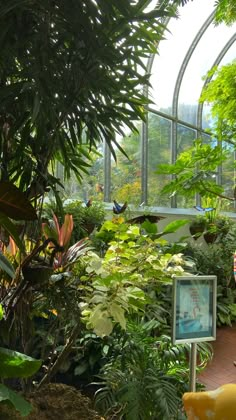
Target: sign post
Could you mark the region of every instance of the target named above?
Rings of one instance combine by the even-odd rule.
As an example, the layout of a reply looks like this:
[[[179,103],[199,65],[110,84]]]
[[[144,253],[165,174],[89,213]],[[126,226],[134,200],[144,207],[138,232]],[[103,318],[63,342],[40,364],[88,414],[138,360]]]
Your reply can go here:
[[[190,390],[191,392],[195,392],[196,388],[196,369],[197,351],[197,343],[191,343],[190,358]]]
[[[216,288],[217,280],[216,276],[188,276],[176,276],[173,281],[173,298],[172,335],[172,340],[173,344],[187,343],[191,343],[190,360],[190,391],[195,391],[196,379],[197,342],[212,341],[216,339]]]

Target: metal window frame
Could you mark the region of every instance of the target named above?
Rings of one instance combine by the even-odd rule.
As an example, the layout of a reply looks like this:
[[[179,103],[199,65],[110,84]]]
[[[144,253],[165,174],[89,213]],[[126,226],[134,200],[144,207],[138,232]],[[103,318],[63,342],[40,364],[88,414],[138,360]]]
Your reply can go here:
[[[176,79],[172,101],[172,115],[166,114],[160,111],[154,109],[150,106],[146,106],[147,114],[146,122],[142,122],[140,138],[141,156],[141,194],[140,201],[146,206],[148,206],[148,113],[150,112],[171,122],[171,162],[174,163],[177,157],[177,128],[179,124],[187,128],[193,129],[196,133],[196,138],[200,137],[203,135],[209,135],[209,132],[203,129],[202,124],[203,103],[198,104],[196,126],[178,118],[178,107],[179,95],[184,75],[190,60],[195,49],[205,33],[214,20],[215,11],[213,11],[205,21],[197,33],[190,46],[184,58]],[[104,202],[110,202],[111,198],[111,153],[106,143],[104,146]],[[212,66],[212,68],[220,63],[227,52],[236,40],[236,32],[228,41],[215,60]],[[156,54],[151,54],[147,63],[147,74],[151,74],[151,71]],[[171,208],[177,208],[177,200],[175,195],[171,199]],[[149,95],[148,86],[144,86],[143,93],[147,98]],[[218,183],[221,183],[222,177],[222,168],[219,169]],[[163,19],[163,25],[167,28],[170,18]],[[207,78],[204,83],[202,90],[208,84],[211,78]],[[200,204],[200,199],[198,195],[196,195],[196,204]]]

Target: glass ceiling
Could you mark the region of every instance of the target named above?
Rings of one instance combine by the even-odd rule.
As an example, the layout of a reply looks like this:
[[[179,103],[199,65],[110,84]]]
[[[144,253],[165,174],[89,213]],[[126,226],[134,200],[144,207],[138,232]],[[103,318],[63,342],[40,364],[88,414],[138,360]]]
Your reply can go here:
[[[171,122],[170,141],[166,142],[170,144],[169,162],[174,162],[178,154],[183,150],[191,146],[194,139],[204,134],[204,130],[210,128],[211,122],[209,118],[209,106],[198,102],[205,82],[203,78],[214,65],[223,65],[232,61],[235,57],[236,23],[228,28],[225,24],[215,25],[213,21],[214,17],[214,6],[215,0],[196,0],[179,9],[179,19],[172,18],[167,25],[168,31],[165,32],[165,39],[159,43],[159,54],[150,58],[151,75],[150,79],[152,87],[149,93],[150,97],[153,102],[149,108],[150,112],[158,118],[165,118]],[[150,199],[153,195],[153,191],[149,192],[150,186],[148,180],[152,174],[148,168],[149,161],[148,157],[149,125],[143,130],[142,137],[143,150],[147,148],[142,159],[142,201],[150,205]],[[181,206],[185,207],[194,204],[195,196],[191,204],[173,196],[169,204],[173,207]],[[156,198],[156,202],[151,204],[159,206],[165,204]],[[156,178],[156,192],[160,189]],[[231,173],[231,179],[234,179],[234,173]],[[143,172],[146,167],[146,176]],[[156,153],[158,154],[158,147]]]
[[[149,94],[154,102],[153,109],[166,111],[172,113],[171,107],[178,77],[181,78],[178,104],[197,104],[200,96],[203,85],[203,77],[212,66],[214,66],[218,56],[222,51],[229,40],[235,36],[236,25],[227,28],[224,24],[216,26],[213,22],[213,14],[215,0],[195,0],[180,9],[179,15],[179,19],[171,19],[168,25],[168,32],[166,32],[165,40],[160,42],[159,53],[154,59],[150,79],[153,88]],[[235,58],[235,46],[233,43],[218,64],[225,64],[231,61]],[[181,120],[183,116],[179,115]]]
[[[129,161],[125,160],[118,152],[118,163],[114,163],[107,146],[104,150],[103,168],[96,169],[95,180],[99,179],[104,200],[110,202],[115,199],[122,202],[127,200],[131,204],[141,204],[157,207],[192,207],[199,199],[195,197],[188,201],[180,197],[164,198],[160,196],[159,192],[168,179],[155,173],[158,164],[174,162],[179,153],[192,145],[194,140],[200,136],[210,142],[210,137],[206,129],[212,125],[209,116],[209,106],[198,102],[205,82],[203,78],[214,65],[223,65],[235,59],[236,23],[228,28],[225,24],[215,25],[213,21],[215,0],[195,0],[178,9],[179,19],[173,18],[166,22],[167,28],[164,34],[164,39],[159,43],[158,54],[149,58],[150,81],[152,86],[148,93],[152,102],[148,108],[149,114],[147,124],[137,123],[141,135],[128,135],[122,145],[130,157]],[[218,177],[217,182],[223,182],[229,191],[233,186],[235,176],[231,161],[227,176]]]

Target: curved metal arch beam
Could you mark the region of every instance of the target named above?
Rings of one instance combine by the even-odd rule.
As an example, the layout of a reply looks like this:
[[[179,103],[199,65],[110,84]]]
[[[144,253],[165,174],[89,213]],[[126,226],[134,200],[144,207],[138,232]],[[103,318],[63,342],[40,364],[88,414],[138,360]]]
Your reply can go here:
[[[111,200],[111,152],[107,143],[107,142],[104,141],[104,159],[103,163],[104,175],[103,181],[104,183],[104,187],[103,200],[106,202],[110,202]]]
[[[196,47],[204,34],[214,19],[215,11],[213,11],[209,16],[201,27],[197,34],[193,40],[185,56],[181,66],[177,77],[173,95],[172,108],[172,114],[175,119],[172,124],[171,141],[171,160],[173,164],[176,161],[177,155],[177,128],[178,108],[178,104],[179,94],[182,82],[187,66]],[[171,198],[171,207],[177,207],[177,199],[176,195]]]
[[[179,93],[184,74],[191,57],[197,45],[201,39],[205,32],[212,22],[214,18],[215,12],[214,10],[202,26],[195,37],[188,50],[186,54],[178,74],[176,82],[173,96],[172,111],[174,117],[177,117],[178,103]]]
[[[218,66],[230,48],[234,43],[236,40],[236,34],[235,32],[225,45],[224,47],[219,54],[213,64],[211,68],[211,70],[216,66]],[[199,104],[197,114],[197,127],[198,129],[202,129],[202,118],[204,102],[200,103]],[[208,83],[211,81],[212,77],[212,76],[206,78],[202,88],[201,94]]]

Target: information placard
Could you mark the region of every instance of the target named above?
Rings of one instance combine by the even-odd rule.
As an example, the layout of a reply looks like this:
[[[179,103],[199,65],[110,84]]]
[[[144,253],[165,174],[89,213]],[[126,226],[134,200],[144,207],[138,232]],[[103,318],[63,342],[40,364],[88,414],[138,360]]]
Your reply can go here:
[[[173,343],[178,343],[210,341],[216,339],[216,290],[217,280],[216,276],[176,276],[173,280],[173,299],[172,336]]]

